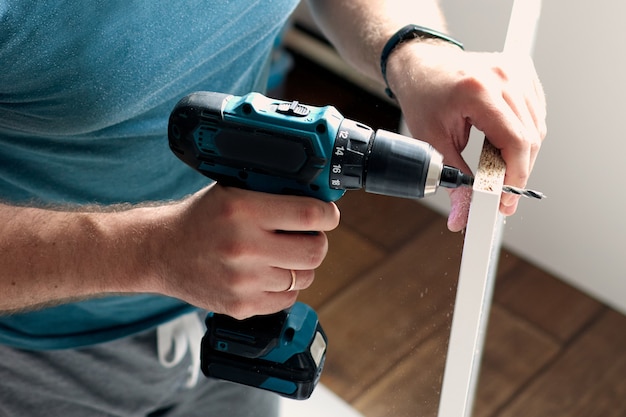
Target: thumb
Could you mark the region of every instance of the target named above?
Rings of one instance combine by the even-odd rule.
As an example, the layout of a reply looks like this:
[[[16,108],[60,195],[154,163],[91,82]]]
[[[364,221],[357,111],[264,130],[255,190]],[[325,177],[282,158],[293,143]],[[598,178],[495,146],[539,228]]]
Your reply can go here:
[[[456,232],[463,230],[467,225],[468,217],[472,194],[472,187],[460,186],[462,187],[447,190],[450,200],[450,210],[447,224],[449,231]],[[445,164],[456,168],[469,175],[473,175],[471,170],[458,150],[453,148],[449,149],[444,149],[443,155]]]
[[[451,203],[451,206],[447,224],[449,231],[456,232],[463,230],[467,225],[470,205],[472,193],[472,189],[468,187],[459,188],[448,190]]]

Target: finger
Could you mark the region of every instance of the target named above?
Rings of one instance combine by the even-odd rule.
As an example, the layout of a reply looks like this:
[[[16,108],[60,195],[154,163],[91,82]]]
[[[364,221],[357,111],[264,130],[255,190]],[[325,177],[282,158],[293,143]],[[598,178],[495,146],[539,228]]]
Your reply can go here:
[[[290,269],[274,268],[277,279],[276,282],[276,290],[269,292],[301,291],[308,288],[313,283],[315,274],[313,270],[298,270]]]
[[[299,292],[300,291],[292,291],[288,292],[285,291],[281,292],[269,292],[264,294],[259,297],[255,314],[272,314],[290,307],[296,302]]]
[[[521,136],[522,144],[520,148],[516,149],[514,156],[506,147],[502,147],[502,155],[507,165],[505,184],[514,185],[520,187],[525,187],[536,160],[542,141],[546,134],[546,104],[543,89],[539,81],[531,58],[527,57],[524,62],[519,62],[519,67],[522,72],[523,76],[516,79],[528,80],[524,86],[517,86],[511,83],[510,87],[503,94],[504,99],[521,123]],[[501,211],[506,215],[514,214],[521,197],[509,194],[503,194],[501,201]],[[511,161],[514,157],[519,159],[519,165],[511,167]]]
[[[542,140],[545,138],[547,129],[546,123],[547,109],[546,99],[544,90],[535,68],[531,57],[527,57],[527,69],[526,74],[530,74],[530,84],[526,90],[528,95],[527,100],[527,107],[532,115],[535,126]]]
[[[449,230],[455,232],[461,231],[466,227],[467,223],[472,192],[471,187],[462,187],[454,189],[447,189],[450,199],[450,210],[447,225]],[[469,136],[469,132],[471,127],[471,123],[467,123],[461,135],[465,135],[459,139],[447,142],[448,145],[443,145],[444,164],[458,168],[465,174],[471,175],[472,171],[460,153]],[[463,144],[461,147],[457,144]]]
[[[309,287],[313,283],[315,275],[315,270],[305,270],[287,269],[275,267],[268,267],[266,268],[260,268],[254,271],[250,271],[248,276],[245,281],[247,282],[246,288],[242,288],[241,293],[249,295],[264,292],[274,293],[303,290]]]
[[[448,229],[453,232],[458,232],[466,228],[467,224],[472,193],[471,188],[456,188],[458,189],[448,190],[451,203],[451,207],[447,223]]]
[[[242,299],[238,302],[233,302],[228,307],[230,314],[240,319],[255,315],[271,314],[289,307],[294,304],[300,291],[309,287],[312,283],[314,279],[314,271],[288,270],[273,267],[273,271],[268,271],[263,278],[266,283],[273,282],[274,289],[256,292],[250,292],[248,296]],[[266,274],[273,275],[270,277]]]
[[[265,293],[275,293],[304,290],[312,285],[315,277],[315,270],[306,270],[288,269],[273,267],[251,267],[241,268],[230,276],[230,279],[226,284],[225,294],[229,294],[230,300],[252,300],[260,294]]]
[[[233,301],[227,305],[222,309],[222,313],[240,320],[257,315],[267,315],[275,313],[288,308],[296,302],[299,292],[297,291],[265,292],[257,294],[251,298],[244,299]]]
[[[501,148],[502,156],[507,165],[504,181],[505,184],[524,188],[527,183],[535,163],[543,139],[542,132],[538,131],[536,117],[533,113],[531,105],[528,105],[516,112],[522,124],[521,136],[516,144],[514,139],[510,145]],[[514,213],[520,200],[520,196],[511,194],[503,194],[501,201],[501,206],[503,214],[510,215]],[[510,161],[516,161],[513,165]]]
[[[463,230],[467,224],[472,193],[472,187],[460,187],[455,189],[447,189],[450,200],[450,212],[449,212],[447,225],[449,230],[455,232]],[[459,168],[463,173],[471,174],[471,171],[466,163],[463,159],[460,154],[456,154],[446,159],[446,164]]]
[[[533,134],[534,128],[529,130],[522,119],[533,120],[528,111],[522,112],[523,116],[518,115],[502,96],[495,101],[491,112],[478,113],[480,118],[471,120],[475,126],[485,134],[493,145],[500,150],[503,158],[506,163],[505,183],[520,187],[525,187],[530,171],[532,149],[537,139],[537,133]],[[508,206],[514,205],[517,200],[517,196],[505,195],[502,202]]]
[[[319,232],[314,234],[310,233],[292,233],[266,232],[257,246],[257,250],[259,255],[259,259],[264,259],[269,266],[286,269],[299,269],[303,270],[314,269],[320,266],[324,259],[328,251],[328,239],[325,233]]]
[[[542,140],[544,139],[547,133],[547,127],[546,123],[547,113],[547,105],[544,91],[541,83],[537,77],[533,81],[534,100],[529,105],[538,132]]]
[[[509,216],[513,215],[516,211],[520,200],[520,196],[514,195],[507,193],[503,193],[499,207],[499,211],[505,216]]]
[[[546,129],[545,121],[546,117],[546,103],[545,94],[543,88],[536,71],[531,57],[527,55],[522,56],[513,56],[510,60],[513,66],[509,73],[516,73],[516,75],[506,78],[507,82],[504,87],[505,97],[513,110],[529,128],[534,125],[536,131],[540,133],[539,136],[544,137]],[[506,93],[510,95],[507,99]]]
[[[262,193],[257,193],[263,196],[258,196],[259,200],[259,214],[263,220],[260,226],[268,230],[299,231],[327,231],[332,230],[338,226],[339,220],[339,211],[336,205],[331,202],[325,202],[311,197],[280,195],[274,195]]]

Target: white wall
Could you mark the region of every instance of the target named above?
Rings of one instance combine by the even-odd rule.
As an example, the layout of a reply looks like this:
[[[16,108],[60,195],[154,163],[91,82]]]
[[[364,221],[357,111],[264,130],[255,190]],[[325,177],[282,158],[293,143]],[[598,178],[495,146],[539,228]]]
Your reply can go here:
[[[579,2],[563,0],[544,0],[535,49],[535,63],[548,98],[548,134],[528,187],[547,193],[548,198],[542,201],[522,200],[517,214],[507,219],[504,236],[505,246],[573,285],[626,313],[626,194],[624,190],[626,151],[626,103],[626,54],[624,45],[626,30],[623,19],[626,14],[626,2],[599,0],[592,2]],[[452,34],[463,40],[469,50],[498,51],[502,49],[512,0],[442,0]],[[467,158],[476,161],[483,138],[475,135],[467,152]],[[445,212],[448,208],[447,197],[443,192],[426,203]]]

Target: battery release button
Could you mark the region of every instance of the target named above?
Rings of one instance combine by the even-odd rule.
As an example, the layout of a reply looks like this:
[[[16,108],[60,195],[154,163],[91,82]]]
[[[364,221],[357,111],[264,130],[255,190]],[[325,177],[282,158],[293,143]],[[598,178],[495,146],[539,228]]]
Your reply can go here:
[[[280,103],[277,107],[276,112],[282,114],[290,116],[300,117],[304,117],[308,116],[310,112],[309,108],[301,104],[297,101],[293,101],[290,103]]]

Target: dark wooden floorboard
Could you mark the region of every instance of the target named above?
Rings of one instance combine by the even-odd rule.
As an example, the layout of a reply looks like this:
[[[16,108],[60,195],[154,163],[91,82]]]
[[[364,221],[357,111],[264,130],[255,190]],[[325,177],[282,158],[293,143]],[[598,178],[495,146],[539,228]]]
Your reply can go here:
[[[517,396],[499,415],[503,417],[520,417],[524,416],[545,417],[561,416],[574,417],[626,417],[626,317],[606,308],[604,313],[555,359],[531,385]]]

